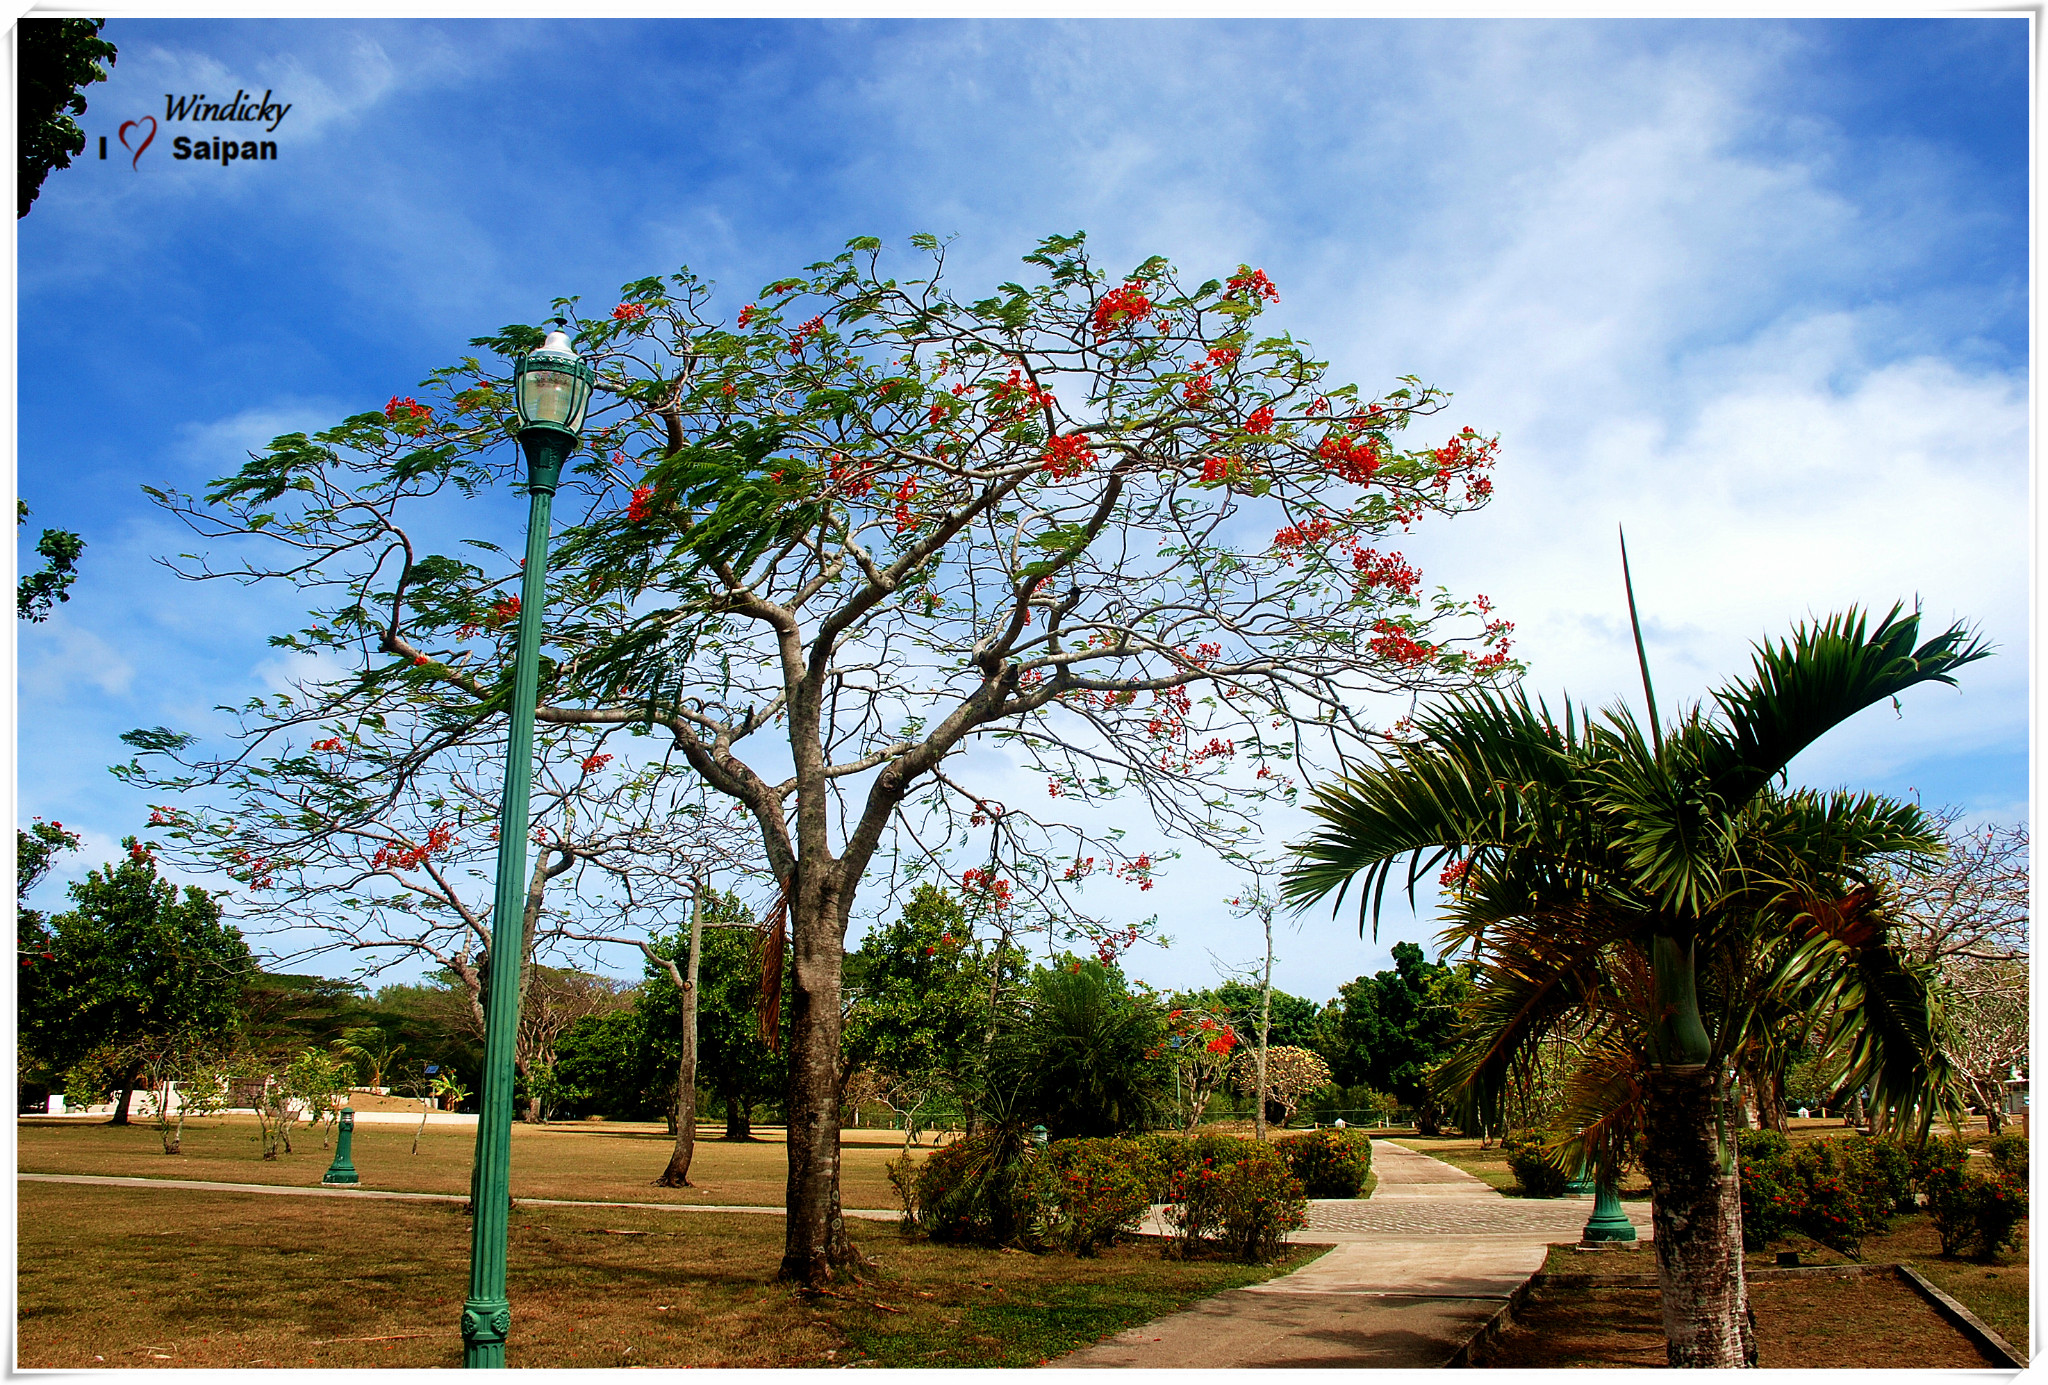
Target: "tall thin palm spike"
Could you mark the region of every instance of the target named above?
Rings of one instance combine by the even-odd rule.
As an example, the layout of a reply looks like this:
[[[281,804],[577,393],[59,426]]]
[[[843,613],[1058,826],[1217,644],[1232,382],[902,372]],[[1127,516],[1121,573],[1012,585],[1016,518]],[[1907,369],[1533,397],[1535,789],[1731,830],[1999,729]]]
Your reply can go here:
[[[1633,635],[1645,692],[1654,750],[1661,759],[1661,725],[1658,713],[1634,596],[1626,550],[1625,530],[1618,524],[1625,587]]]

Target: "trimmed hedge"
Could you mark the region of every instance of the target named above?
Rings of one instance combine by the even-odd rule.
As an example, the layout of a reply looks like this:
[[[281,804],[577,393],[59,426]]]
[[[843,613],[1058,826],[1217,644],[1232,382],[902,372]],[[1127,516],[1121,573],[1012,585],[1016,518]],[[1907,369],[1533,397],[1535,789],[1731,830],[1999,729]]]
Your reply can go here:
[[[1355,1198],[1361,1193],[1371,1169],[1372,1152],[1370,1138],[1362,1134],[1328,1129],[1277,1139],[1273,1146],[1285,1157],[1294,1176],[1301,1182],[1307,1198]]]
[[[1183,1257],[1205,1250],[1221,1250],[1251,1263],[1271,1257],[1306,1220],[1307,1192],[1296,1168],[1307,1168],[1327,1187],[1348,1188],[1354,1197],[1370,1164],[1369,1145],[1330,1132],[1283,1142],[1288,1149],[1231,1136],[1071,1139],[1036,1148],[1015,1129],[991,1131],[941,1147],[920,1163],[906,1155],[888,1166],[889,1177],[904,1205],[904,1223],[937,1241],[1091,1254],[1135,1231],[1152,1203],[1165,1203],[1164,1216],[1173,1233],[1164,1253]]]
[[[1505,1135],[1500,1142],[1500,1147],[1516,1180],[1518,1188],[1524,1197],[1553,1198],[1562,1196],[1567,1191],[1569,1180],[1565,1172],[1555,1163],[1544,1149],[1541,1132],[1516,1132]]]

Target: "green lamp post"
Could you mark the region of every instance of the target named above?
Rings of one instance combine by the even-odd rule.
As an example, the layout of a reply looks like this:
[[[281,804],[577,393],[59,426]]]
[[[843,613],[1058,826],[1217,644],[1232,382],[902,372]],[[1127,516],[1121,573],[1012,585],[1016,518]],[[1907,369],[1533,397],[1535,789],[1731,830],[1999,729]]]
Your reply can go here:
[[[1596,1180],[1594,1209],[1582,1232],[1582,1244],[1629,1243],[1637,1240],[1637,1231],[1619,1202],[1616,1178],[1603,1167]]]
[[[344,1106],[339,1113],[336,1153],[321,1182],[327,1185],[350,1186],[360,1184],[360,1179],[351,1157],[353,1128],[355,1112],[352,1107]]]
[[[564,464],[577,445],[595,374],[575,353],[559,317],[541,348],[521,358],[514,369],[520,443],[527,457],[530,508],[519,614],[491,938],[487,961],[486,1048],[473,1182],[473,1234],[470,1285],[461,1320],[466,1368],[503,1368],[510,1315],[506,1289],[509,1153],[523,922],[533,736],[552,499]]]

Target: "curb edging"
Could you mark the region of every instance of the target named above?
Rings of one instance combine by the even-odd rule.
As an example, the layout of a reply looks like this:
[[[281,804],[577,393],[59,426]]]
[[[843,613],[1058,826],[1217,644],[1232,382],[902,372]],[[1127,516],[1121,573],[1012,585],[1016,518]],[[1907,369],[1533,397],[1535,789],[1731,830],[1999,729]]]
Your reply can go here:
[[[2030,1363],[2021,1353],[1962,1304],[1927,1280],[1908,1265],[1902,1263],[1896,1267],[1899,1276],[1918,1292],[1946,1319],[1983,1351],[2013,1367],[2025,1369]]]

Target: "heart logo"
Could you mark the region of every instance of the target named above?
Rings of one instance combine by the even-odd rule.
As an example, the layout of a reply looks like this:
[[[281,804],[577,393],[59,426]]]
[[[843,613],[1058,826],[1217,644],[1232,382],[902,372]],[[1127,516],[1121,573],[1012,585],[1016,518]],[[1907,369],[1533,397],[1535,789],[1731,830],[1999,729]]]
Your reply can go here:
[[[157,130],[157,123],[153,117],[147,115],[140,121],[129,121],[122,124],[118,131],[118,137],[123,146],[133,149],[134,157],[130,164],[132,169],[138,168],[140,155],[151,143]],[[145,121],[149,128],[143,137],[139,146],[131,146],[129,142],[129,131],[140,127]]]

